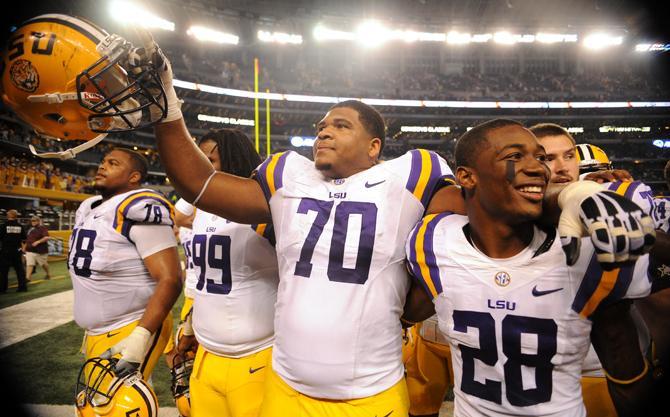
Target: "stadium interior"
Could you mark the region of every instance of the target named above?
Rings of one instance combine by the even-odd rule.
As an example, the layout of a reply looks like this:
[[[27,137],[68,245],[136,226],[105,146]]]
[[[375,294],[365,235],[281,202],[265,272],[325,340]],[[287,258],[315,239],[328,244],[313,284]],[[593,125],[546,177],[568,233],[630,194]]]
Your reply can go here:
[[[480,122],[500,117],[516,119],[526,126],[544,122],[560,123],[578,142],[601,146],[617,169],[624,169],[651,187],[655,195],[670,195],[663,169],[670,158],[670,39],[661,17],[661,2],[638,2],[623,0],[279,0],[104,0],[53,0],[32,2],[2,12],[2,45],[20,22],[40,14],[61,13],[82,17],[135,42],[134,24],[148,27],[171,61],[185,120],[192,136],[198,138],[212,128],[238,128],[255,141],[262,157],[289,149],[311,158],[317,122],[332,104],[348,98],[363,99],[381,112],[388,126],[383,159],[395,158],[416,147],[436,151],[454,167],[454,149],[457,138]],[[0,103],[0,220],[4,220],[7,209],[19,209],[22,222],[37,214],[52,231],[70,231],[79,202],[94,193],[92,182],[101,156],[117,145],[144,152],[150,164],[148,185],[174,200],[178,200],[158,156],[152,128],[110,135],[98,145],[70,160],[42,159],[30,154],[29,144],[41,151],[62,151],[78,143],[41,137]],[[67,238],[52,253],[64,254]]]

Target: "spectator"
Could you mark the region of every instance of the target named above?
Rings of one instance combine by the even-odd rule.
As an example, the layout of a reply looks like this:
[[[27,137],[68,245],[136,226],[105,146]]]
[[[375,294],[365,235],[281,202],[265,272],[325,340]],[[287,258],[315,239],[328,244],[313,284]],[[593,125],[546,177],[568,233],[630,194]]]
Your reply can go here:
[[[21,257],[21,244],[26,238],[26,234],[25,230],[20,224],[17,219],[18,214],[16,210],[9,210],[7,213],[7,220],[4,224],[0,225],[0,243],[2,246],[0,249],[0,293],[6,292],[8,285],[8,276],[9,268],[13,267],[16,272],[18,284],[18,291],[21,292],[27,291],[27,283],[24,269]]]
[[[25,246],[26,262],[27,269],[26,276],[26,281],[31,281],[33,271],[36,270],[36,266],[42,266],[46,274],[46,280],[51,279],[51,277],[48,266],[48,246],[47,242],[50,239],[48,229],[43,225],[39,216],[32,216],[31,221],[31,227],[27,234]]]

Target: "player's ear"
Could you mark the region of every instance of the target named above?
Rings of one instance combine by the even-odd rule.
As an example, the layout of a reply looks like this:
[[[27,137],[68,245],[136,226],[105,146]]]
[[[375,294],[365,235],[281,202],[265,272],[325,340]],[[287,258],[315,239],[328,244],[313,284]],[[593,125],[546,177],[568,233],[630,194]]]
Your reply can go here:
[[[369,145],[368,154],[370,159],[374,161],[378,160],[380,156],[381,150],[381,143],[382,143],[380,138],[372,138],[370,141]]]
[[[477,179],[476,174],[472,168],[465,166],[458,166],[456,172],[456,178],[458,185],[467,190],[472,190],[476,185]]]
[[[141,173],[138,171],[132,171],[130,175],[129,180],[130,183],[134,183],[141,184]]]

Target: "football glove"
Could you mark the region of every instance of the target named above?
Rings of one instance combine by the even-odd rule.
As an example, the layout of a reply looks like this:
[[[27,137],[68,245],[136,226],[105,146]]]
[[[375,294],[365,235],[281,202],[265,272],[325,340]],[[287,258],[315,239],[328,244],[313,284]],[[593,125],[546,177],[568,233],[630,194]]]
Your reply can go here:
[[[123,65],[127,71],[131,73],[137,77],[149,67],[154,68],[158,74],[163,85],[167,101],[167,115],[156,106],[150,107],[151,121],[162,123],[177,120],[183,117],[180,108],[182,103],[178,98],[173,85],[173,74],[170,62],[154,40],[150,32],[142,28],[137,28],[136,30],[143,47],[134,48],[129,52],[127,60]]]
[[[115,363],[114,368],[117,377],[121,378],[137,371],[143,360],[147,351],[151,337],[151,333],[143,327],[137,326],[127,337],[101,354],[100,358],[109,360],[114,356],[120,354],[119,361]]]
[[[591,237],[598,260],[603,269],[610,270],[627,262],[633,262],[640,256],[649,252],[655,240],[654,221],[636,204],[630,200],[613,192],[605,191],[597,183],[590,181],[579,181],[568,186],[559,194],[558,203],[562,211],[558,227],[564,252],[565,251],[568,265],[574,265],[579,257],[581,237]]]

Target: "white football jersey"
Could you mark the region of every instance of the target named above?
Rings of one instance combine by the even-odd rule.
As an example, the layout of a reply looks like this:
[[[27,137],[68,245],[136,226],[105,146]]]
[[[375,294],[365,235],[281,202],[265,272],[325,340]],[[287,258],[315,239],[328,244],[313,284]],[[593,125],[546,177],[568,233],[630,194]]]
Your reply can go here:
[[[163,225],[171,230],[174,223],[174,210],[168,200],[158,193],[149,189],[139,189],[114,196],[103,202],[101,196],[92,197],[82,202],[76,213],[75,224],[70,240],[70,251],[68,257],[68,266],[74,289],[74,317],[77,324],[92,335],[101,334],[139,319],[143,313],[156,285],[155,281],[149,274],[130,234],[132,227],[146,225]],[[174,235],[170,232],[172,239],[169,245],[176,246]]]
[[[657,229],[670,234],[670,197],[657,197],[653,199],[654,205],[653,203],[654,208],[652,216],[654,220]]]
[[[641,181],[616,181],[602,184],[605,189],[615,192],[631,200],[639,206],[647,214],[653,218],[656,229],[662,229],[664,226],[667,227],[667,214],[660,212],[656,205],[663,203],[653,198],[653,193],[650,187]],[[664,212],[668,209],[663,209]]]
[[[274,249],[272,228],[265,225],[241,225],[198,209],[193,224],[191,244],[192,261],[197,281],[194,293],[193,316],[192,320],[194,332],[201,347],[217,355],[236,358],[246,356],[271,346],[274,338],[274,312],[279,280],[276,253]]]
[[[184,252],[184,271],[185,275],[184,284],[184,295],[193,299],[197,278],[193,266],[191,250],[192,229],[185,227],[179,227],[179,240]]]
[[[273,369],[294,389],[309,396],[338,400],[368,397],[388,389],[403,377],[400,319],[409,282],[404,263],[404,244],[413,226],[421,217],[434,191],[442,185],[452,182],[451,172],[443,159],[433,152],[413,150],[398,158],[381,163],[345,179],[329,179],[317,170],[312,161],[292,151],[273,155],[260,165],[256,176],[270,205],[277,241],[280,281],[275,320],[276,337],[273,353]]]
[[[554,230],[546,233],[536,228],[532,242],[525,250],[508,259],[493,259],[486,256],[471,244],[467,236],[468,217],[446,213],[426,216],[415,228],[406,246],[410,270],[434,300],[440,331],[445,333],[451,345],[455,384],[455,416],[585,416],[580,383],[582,364],[590,345],[591,322],[588,318],[600,305],[624,298],[639,298],[649,294],[651,282],[647,274],[648,256],[641,257],[634,266],[606,272],[601,269],[588,238],[582,240],[579,261],[572,267],[566,266],[564,252]]]

